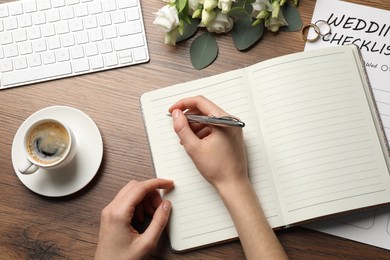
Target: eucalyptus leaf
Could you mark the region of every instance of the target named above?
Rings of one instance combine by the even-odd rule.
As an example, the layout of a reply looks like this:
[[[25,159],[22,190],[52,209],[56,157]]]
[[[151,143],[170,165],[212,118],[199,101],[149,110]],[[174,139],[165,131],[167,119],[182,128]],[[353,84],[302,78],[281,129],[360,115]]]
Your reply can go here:
[[[232,32],[232,37],[236,48],[241,51],[245,50],[249,48],[257,42],[259,41],[263,34],[264,30],[264,24],[262,23],[258,24],[260,25],[252,26],[252,19],[248,18],[243,19],[239,19],[239,20],[235,22]]]
[[[186,40],[194,35],[197,31],[199,27],[198,26],[198,25],[200,21],[199,19],[194,19],[190,17],[189,18],[190,23],[184,23],[183,32],[183,34],[178,34],[176,39],[176,43]]]
[[[233,7],[229,10],[228,15],[232,17],[242,17],[248,15],[245,12],[244,8],[240,6],[236,6],[238,7]]]
[[[281,27],[280,29],[284,31],[288,31],[293,32],[301,30],[302,26],[302,21],[299,13],[296,7],[288,3],[286,3],[281,9],[282,12],[284,17],[288,24],[288,26]]]
[[[215,38],[213,34],[209,32],[206,32],[196,38],[192,43],[190,47],[190,54],[191,62],[194,67],[199,70],[204,68],[211,64],[216,58],[218,54],[218,46]]]
[[[244,7],[245,12],[248,14],[249,17],[252,13],[253,11],[253,5],[250,3],[246,3]]]

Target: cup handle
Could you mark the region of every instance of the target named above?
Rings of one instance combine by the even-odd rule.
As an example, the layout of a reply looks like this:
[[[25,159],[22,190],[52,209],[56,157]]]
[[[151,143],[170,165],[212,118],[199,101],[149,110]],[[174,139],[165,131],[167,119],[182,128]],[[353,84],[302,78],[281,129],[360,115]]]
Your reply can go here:
[[[18,168],[19,172],[23,174],[31,174],[35,172],[40,168],[29,161],[30,160],[25,159],[25,163],[24,161]]]

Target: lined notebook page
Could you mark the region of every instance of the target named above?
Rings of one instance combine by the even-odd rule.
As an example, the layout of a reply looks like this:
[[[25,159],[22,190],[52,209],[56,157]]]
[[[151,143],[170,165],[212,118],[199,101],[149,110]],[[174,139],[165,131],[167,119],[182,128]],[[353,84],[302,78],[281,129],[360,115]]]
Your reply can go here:
[[[254,66],[249,70],[252,80],[254,97],[268,152],[269,152],[280,199],[283,203],[284,215],[288,224],[324,215],[389,201],[389,175],[361,82],[351,49],[344,48],[335,53],[333,48],[316,54],[307,53],[269,61]]]
[[[173,205],[169,229],[171,244],[174,250],[183,250],[237,237],[236,231],[229,215],[221,199],[212,186],[204,180],[179,142],[178,138],[173,129],[171,117],[166,116],[168,108],[181,98],[202,95],[211,100],[230,114],[237,116],[246,123],[244,134],[248,155],[250,176],[254,186],[260,197],[266,215],[271,223],[278,226],[282,225],[279,209],[275,200],[276,196],[270,173],[264,153],[262,140],[254,112],[244,70],[238,70],[227,73],[146,93],[141,98],[141,102],[150,145],[157,177],[175,180],[175,187],[173,191],[166,195],[167,199],[171,200]]]

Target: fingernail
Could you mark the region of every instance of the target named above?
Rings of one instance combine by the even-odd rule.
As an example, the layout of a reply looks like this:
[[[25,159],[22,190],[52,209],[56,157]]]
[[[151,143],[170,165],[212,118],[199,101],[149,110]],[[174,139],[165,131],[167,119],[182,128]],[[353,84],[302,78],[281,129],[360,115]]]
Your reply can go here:
[[[172,114],[173,119],[177,119],[179,117],[180,113],[180,111],[176,109],[175,109]]]
[[[165,211],[169,212],[171,208],[171,202],[167,200],[166,199],[163,203],[163,207],[164,211]]]

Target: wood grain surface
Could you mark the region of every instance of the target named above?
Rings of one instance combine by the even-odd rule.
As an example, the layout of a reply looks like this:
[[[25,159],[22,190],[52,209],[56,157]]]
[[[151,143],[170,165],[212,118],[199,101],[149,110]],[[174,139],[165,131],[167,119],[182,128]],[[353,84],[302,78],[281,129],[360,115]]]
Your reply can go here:
[[[217,36],[219,55],[216,61],[210,66],[202,70],[197,70],[192,67],[189,57],[190,40],[174,47],[163,44],[163,33],[153,24],[154,14],[164,3],[160,0],[145,1],[141,0],[150,54],[150,62],[140,65],[9,89],[0,90],[0,259],[93,259],[97,242],[101,209],[109,203],[120,189],[131,179],[144,180],[154,177],[151,158],[140,110],[139,98],[144,92],[187,81],[192,80],[243,67],[274,57],[304,50],[304,44],[300,32],[271,34],[267,32],[260,43],[246,52],[240,52],[235,49],[230,34]],[[48,198],[35,194],[25,187],[17,177],[12,167],[11,150],[14,136],[18,128],[28,116],[38,110],[53,105],[61,105],[70,106],[81,110],[90,116],[96,123],[103,137],[104,149],[103,161],[95,178],[82,190],[72,195],[61,198]],[[276,232],[291,259],[390,259],[390,251],[297,227]],[[182,254],[175,254],[170,251],[167,235],[164,233],[157,248],[151,255],[150,259],[243,259],[244,255],[239,240]],[[299,10],[304,24],[309,23],[315,4],[315,0],[300,0]],[[348,0],[353,2],[390,10],[390,1],[378,0]]]

